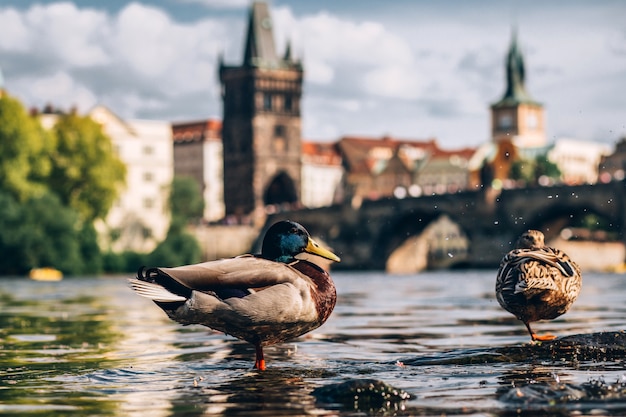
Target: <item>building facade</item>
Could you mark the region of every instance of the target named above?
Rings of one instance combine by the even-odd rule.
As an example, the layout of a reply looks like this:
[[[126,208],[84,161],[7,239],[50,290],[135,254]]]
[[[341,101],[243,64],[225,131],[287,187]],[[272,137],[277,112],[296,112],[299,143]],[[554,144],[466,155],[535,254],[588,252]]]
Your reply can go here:
[[[598,181],[599,167],[602,159],[611,153],[611,147],[607,144],[590,141],[585,141],[570,139],[558,139],[548,153],[548,159],[552,162],[557,165],[561,173],[561,181],[567,185],[593,184]]]
[[[464,190],[469,187],[469,161],[475,151],[472,147],[456,150],[442,150],[434,139],[422,141],[416,140],[402,140],[386,137],[378,139],[359,137],[343,137],[337,144],[345,173],[342,187],[346,198],[357,204],[364,199],[372,200],[391,197],[399,198],[420,196],[424,194],[440,194]]]
[[[205,203],[203,219],[207,222],[215,222],[224,218],[223,168],[222,139],[221,135],[222,127],[221,121],[214,119],[197,121],[172,123],[172,129],[174,148],[174,175],[193,178],[199,186]]]
[[[599,177],[600,181],[606,183],[615,180],[620,181],[626,179],[626,137],[622,137],[615,146],[615,148],[612,153],[601,158],[599,166]]]
[[[343,175],[343,169],[340,157],[335,143],[302,142],[302,171],[301,202],[304,207],[313,208],[331,205],[342,200],[343,192],[341,186]]]
[[[293,59],[289,45],[283,56],[277,55],[273,38],[272,23],[267,4],[256,1],[251,7],[242,66],[229,66],[220,61],[219,75],[223,97],[223,129],[224,203],[226,216],[241,222],[263,220],[265,206],[272,206],[277,209],[284,207],[296,207],[300,204],[301,182],[301,123],[300,102],[302,94],[303,69],[300,61]]]
[[[125,251],[150,252],[166,237],[170,222],[168,202],[173,175],[173,151],[171,127],[170,122],[160,121],[138,120],[124,121],[104,106],[97,106],[89,112],[89,116],[101,125],[105,133],[111,138],[115,150],[127,169],[126,186],[104,220],[96,223],[103,249],[107,249],[117,252]]]

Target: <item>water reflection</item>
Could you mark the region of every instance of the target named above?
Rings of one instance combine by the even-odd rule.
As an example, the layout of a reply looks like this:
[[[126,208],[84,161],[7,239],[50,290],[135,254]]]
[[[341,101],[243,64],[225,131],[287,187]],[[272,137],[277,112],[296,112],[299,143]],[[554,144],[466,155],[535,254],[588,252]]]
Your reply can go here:
[[[70,279],[55,283],[34,282],[24,279],[0,279],[0,414],[67,416],[159,416],[400,415],[565,415],[574,411],[584,414],[600,409],[606,416],[626,413],[626,335],[622,334],[626,282],[621,275],[599,274],[588,276],[580,297],[570,312],[558,320],[538,325],[562,336],[558,345],[530,345],[524,327],[499,307],[492,294],[495,271],[454,271],[401,277],[374,273],[335,273],[339,296],[336,310],[326,324],[301,340],[267,348],[268,370],[262,373],[250,369],[254,353],[250,345],[199,326],[182,327],[171,322],[154,304],[131,293],[123,277]],[[375,380],[411,394],[411,398],[387,408],[373,411],[366,406],[322,401],[315,395],[324,387],[339,391],[365,380]],[[605,339],[571,336],[603,332]]]

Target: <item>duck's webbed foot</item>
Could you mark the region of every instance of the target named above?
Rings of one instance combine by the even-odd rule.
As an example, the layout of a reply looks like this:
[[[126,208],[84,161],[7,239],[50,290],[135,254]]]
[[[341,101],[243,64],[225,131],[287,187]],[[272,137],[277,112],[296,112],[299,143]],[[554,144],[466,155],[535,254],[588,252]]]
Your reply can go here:
[[[255,364],[254,368],[259,370],[262,371],[266,370],[266,364],[265,362],[263,350],[261,345],[259,344],[255,344],[255,348],[256,354]]]
[[[532,341],[549,341],[553,340],[557,338],[557,336],[550,334],[539,335],[534,332],[531,328],[530,324],[528,322],[524,322],[525,325],[531,337]]]

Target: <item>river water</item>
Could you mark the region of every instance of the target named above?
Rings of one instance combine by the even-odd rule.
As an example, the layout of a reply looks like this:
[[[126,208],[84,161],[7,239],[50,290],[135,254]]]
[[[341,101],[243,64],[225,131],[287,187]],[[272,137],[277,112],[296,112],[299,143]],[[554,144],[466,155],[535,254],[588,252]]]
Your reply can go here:
[[[124,277],[67,278],[59,282],[36,282],[23,278],[0,278],[0,416],[269,416],[464,415],[471,416],[546,415],[626,415],[626,362],[622,353],[585,357],[573,353],[541,355],[531,343],[523,325],[499,307],[493,293],[495,270],[426,272],[414,275],[396,276],[373,272],[333,272],[339,295],[338,304],[329,321],[319,329],[294,342],[266,348],[267,372],[253,371],[254,349],[247,344],[199,326],[184,327],[170,321],[155,305],[129,291]],[[536,324],[536,330],[561,336],[623,331],[626,314],[626,275],[589,273],[585,274],[582,294],[569,312],[555,321]]]

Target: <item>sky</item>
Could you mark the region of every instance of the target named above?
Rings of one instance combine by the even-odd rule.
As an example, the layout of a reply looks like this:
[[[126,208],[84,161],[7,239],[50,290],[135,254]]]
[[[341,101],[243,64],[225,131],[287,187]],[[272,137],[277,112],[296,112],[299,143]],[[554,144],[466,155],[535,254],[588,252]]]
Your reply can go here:
[[[505,57],[515,28],[526,67],[526,87],[531,96],[545,106],[547,139],[570,138],[615,144],[626,132],[626,0],[391,0],[273,0],[269,3],[278,53],[282,53],[288,40],[296,57],[303,61],[305,76],[302,107],[302,138],[313,141],[335,141],[344,135],[423,140],[435,138],[441,147],[450,149],[480,145],[490,139],[490,105],[502,97],[505,87]],[[220,53],[228,65],[241,65],[250,0],[0,0],[0,65],[6,90],[29,108],[50,104],[65,110],[75,107],[86,113],[94,106],[102,103],[121,118],[179,121],[221,118],[222,107],[217,69]]]

